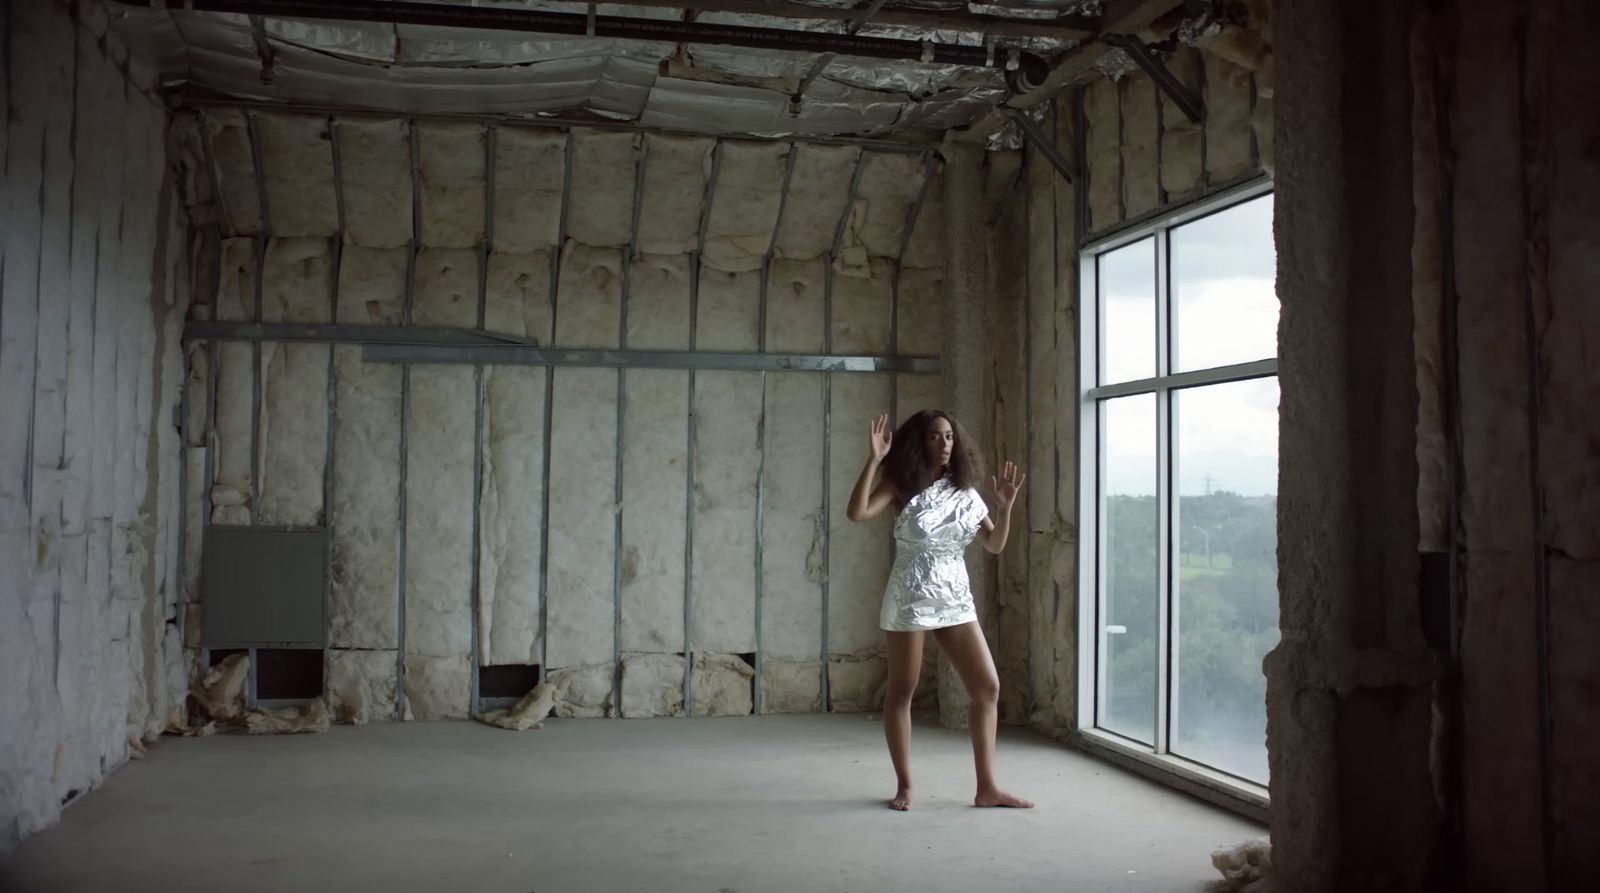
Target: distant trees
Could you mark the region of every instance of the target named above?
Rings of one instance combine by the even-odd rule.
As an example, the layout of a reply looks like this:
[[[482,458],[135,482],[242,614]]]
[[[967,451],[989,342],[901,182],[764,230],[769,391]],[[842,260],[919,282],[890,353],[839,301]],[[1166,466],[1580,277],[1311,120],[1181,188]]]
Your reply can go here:
[[[1238,774],[1265,779],[1265,685],[1260,661],[1278,640],[1278,604],[1276,582],[1276,499],[1219,492],[1208,495],[1180,497],[1176,519],[1175,613],[1173,750]],[[1103,722],[1114,730],[1147,740],[1153,735],[1158,643],[1158,506],[1154,496],[1111,496],[1107,502],[1106,554],[1109,597],[1102,627],[1125,627],[1125,632],[1108,634],[1108,704],[1104,705]]]

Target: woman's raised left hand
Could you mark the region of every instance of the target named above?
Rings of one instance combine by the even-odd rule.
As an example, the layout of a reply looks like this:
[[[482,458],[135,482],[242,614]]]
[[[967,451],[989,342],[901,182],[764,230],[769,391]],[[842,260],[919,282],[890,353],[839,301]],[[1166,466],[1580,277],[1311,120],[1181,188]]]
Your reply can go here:
[[[991,481],[999,508],[1004,511],[1008,511],[1013,505],[1026,480],[1026,474],[1021,472],[1013,462],[1005,461],[999,478],[991,477]]]

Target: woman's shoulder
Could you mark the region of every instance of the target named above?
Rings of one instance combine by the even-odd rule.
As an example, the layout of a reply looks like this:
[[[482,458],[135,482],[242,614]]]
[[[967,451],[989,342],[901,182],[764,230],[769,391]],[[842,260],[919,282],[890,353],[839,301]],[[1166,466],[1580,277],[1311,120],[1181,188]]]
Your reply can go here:
[[[982,508],[986,512],[987,510],[987,503],[983,496],[976,486],[967,486],[961,490],[963,496],[974,509]]]

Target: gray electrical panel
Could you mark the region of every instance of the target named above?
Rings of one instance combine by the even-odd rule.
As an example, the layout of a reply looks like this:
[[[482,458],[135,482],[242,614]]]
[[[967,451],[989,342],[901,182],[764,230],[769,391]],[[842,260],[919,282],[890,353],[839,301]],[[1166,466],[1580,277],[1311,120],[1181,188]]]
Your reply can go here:
[[[328,534],[325,529],[296,529],[214,526],[206,529],[202,556],[203,644],[208,648],[322,648],[325,644]]]

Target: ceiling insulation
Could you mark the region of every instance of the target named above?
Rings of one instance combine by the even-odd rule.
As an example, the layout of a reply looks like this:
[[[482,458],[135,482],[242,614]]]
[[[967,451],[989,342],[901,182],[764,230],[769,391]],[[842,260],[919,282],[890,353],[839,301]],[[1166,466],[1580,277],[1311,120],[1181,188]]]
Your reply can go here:
[[[592,14],[613,33],[709,34],[717,43],[334,19],[245,14],[184,8],[209,5],[179,0],[113,4],[117,33],[159,70],[164,88],[181,96],[423,115],[594,116],[666,130],[714,134],[902,136],[936,133],[973,122],[1012,95],[1019,65],[1032,76],[1084,38],[1084,25],[1100,12],[1098,0],[995,0],[983,4],[949,0],[774,0],[767,2],[592,4]],[[371,9],[442,10],[450,15],[547,13],[567,26],[591,13],[591,4],[542,0],[434,0],[429,4],[366,4]],[[718,28],[776,29],[809,51],[729,45]],[[970,27],[1005,30],[996,22],[1049,29],[1021,36],[996,37]],[[270,13],[272,0],[209,3],[210,7]],[[850,51],[904,53],[920,48],[920,58],[870,58]],[[777,17],[728,10],[754,8],[786,13]],[[935,56],[960,59],[958,64],[927,60]],[[686,22],[685,5],[701,10]],[[321,6],[357,9],[359,2]]]

